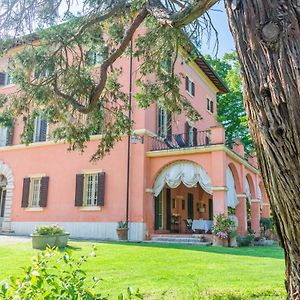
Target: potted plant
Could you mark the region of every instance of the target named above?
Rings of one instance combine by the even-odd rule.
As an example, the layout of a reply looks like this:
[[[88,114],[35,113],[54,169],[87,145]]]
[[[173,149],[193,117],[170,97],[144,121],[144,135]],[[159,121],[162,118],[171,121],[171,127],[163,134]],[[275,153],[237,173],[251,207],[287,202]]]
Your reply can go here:
[[[120,221],[119,223],[118,221],[118,226],[116,230],[117,231],[118,239],[121,240],[128,240],[128,230],[129,230],[128,226],[128,222]]]
[[[233,245],[233,240],[230,244],[230,240],[236,236],[236,227],[234,221],[233,221],[229,218],[228,218],[223,214],[217,214],[215,218],[215,224],[213,225],[212,232],[214,236],[213,241],[213,245],[216,246],[229,246]]]
[[[66,232],[65,231],[64,229],[56,224],[53,225],[41,225],[36,228],[33,234],[31,234],[32,240],[32,246],[34,249],[38,249],[42,250],[46,249],[47,246],[52,247],[65,248],[67,245],[70,233]]]

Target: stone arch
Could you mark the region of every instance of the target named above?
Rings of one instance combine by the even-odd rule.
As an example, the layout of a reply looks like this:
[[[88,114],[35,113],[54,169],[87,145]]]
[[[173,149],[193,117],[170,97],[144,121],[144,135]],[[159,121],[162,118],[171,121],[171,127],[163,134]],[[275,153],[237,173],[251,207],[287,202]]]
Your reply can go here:
[[[256,199],[257,197],[256,189],[255,186],[253,178],[251,175],[251,174],[248,173],[245,178],[246,181],[248,182],[250,190],[251,197],[250,201],[252,199]]]
[[[234,178],[235,186],[235,187],[237,194],[240,194],[242,192],[241,187],[241,182],[238,170],[237,169],[237,168],[234,163],[230,163],[229,162],[228,167],[231,171]]]
[[[1,231],[6,232],[10,232],[11,230],[11,221],[12,203],[13,197],[14,181],[14,177],[11,169],[8,165],[1,161],[0,162],[0,175],[2,175],[6,178],[7,182],[6,187],[6,196],[4,212],[4,218]]]

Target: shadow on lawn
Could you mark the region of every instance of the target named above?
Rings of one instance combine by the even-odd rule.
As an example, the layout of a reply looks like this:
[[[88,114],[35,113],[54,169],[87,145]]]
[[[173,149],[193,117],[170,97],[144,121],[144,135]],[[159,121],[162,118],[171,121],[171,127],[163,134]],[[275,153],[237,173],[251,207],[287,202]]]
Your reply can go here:
[[[218,247],[208,246],[189,245],[175,244],[152,243],[144,242],[136,242],[138,243],[130,242],[125,242],[103,241],[93,241],[95,244],[102,243],[123,246],[131,246],[149,248],[172,249],[202,252],[219,254],[223,254],[240,256],[244,256],[261,257],[277,259],[284,259],[283,251],[280,247],[276,246],[247,247],[235,248]]]

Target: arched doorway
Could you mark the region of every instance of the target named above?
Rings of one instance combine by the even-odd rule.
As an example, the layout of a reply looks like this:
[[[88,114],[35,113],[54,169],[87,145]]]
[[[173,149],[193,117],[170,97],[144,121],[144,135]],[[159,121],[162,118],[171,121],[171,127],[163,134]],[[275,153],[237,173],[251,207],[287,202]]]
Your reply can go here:
[[[212,182],[207,173],[200,165],[190,161],[178,161],[168,165],[161,170],[155,181],[153,186],[154,196],[154,230],[177,233],[186,233],[187,227],[187,221],[203,220],[202,224],[208,228],[213,221],[209,218],[213,218],[212,189]]]
[[[6,232],[10,232],[11,230],[11,220],[12,202],[13,196],[14,180],[12,171],[10,167],[4,163],[0,161],[0,225],[1,231]]]

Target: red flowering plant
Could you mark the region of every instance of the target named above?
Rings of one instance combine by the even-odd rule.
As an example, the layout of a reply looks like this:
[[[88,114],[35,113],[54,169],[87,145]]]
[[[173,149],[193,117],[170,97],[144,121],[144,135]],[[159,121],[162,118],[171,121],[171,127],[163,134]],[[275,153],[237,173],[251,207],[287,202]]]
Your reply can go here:
[[[215,217],[215,224],[213,225],[212,232],[214,235],[221,239],[227,239],[231,237],[235,236],[236,232],[236,227],[235,222],[227,217],[223,214],[217,214]]]

